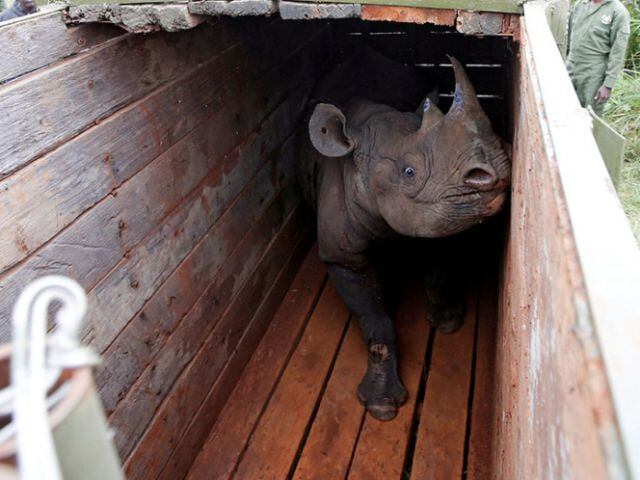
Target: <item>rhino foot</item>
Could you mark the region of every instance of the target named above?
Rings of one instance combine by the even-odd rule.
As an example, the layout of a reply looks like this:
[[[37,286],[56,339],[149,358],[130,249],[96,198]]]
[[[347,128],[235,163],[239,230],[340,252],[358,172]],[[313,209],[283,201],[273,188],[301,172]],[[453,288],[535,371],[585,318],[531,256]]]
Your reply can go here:
[[[437,306],[428,301],[428,311],[427,318],[430,325],[441,333],[450,334],[455,332],[460,329],[463,324],[465,309],[465,305],[461,302],[450,305],[442,306]]]
[[[397,357],[389,352],[387,346],[382,344],[374,344],[369,347],[369,356],[368,369],[357,389],[358,398],[361,404],[366,407],[369,413],[375,418],[382,421],[392,420],[397,414],[398,408],[407,401],[407,392],[397,373]]]

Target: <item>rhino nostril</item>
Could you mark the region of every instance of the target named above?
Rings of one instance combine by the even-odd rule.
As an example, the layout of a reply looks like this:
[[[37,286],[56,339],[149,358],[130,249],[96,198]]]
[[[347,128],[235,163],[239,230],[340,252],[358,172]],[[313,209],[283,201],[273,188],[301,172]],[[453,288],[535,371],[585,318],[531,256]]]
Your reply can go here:
[[[464,177],[464,183],[471,186],[482,187],[493,186],[496,181],[496,176],[491,172],[483,168],[475,167],[468,171]]]

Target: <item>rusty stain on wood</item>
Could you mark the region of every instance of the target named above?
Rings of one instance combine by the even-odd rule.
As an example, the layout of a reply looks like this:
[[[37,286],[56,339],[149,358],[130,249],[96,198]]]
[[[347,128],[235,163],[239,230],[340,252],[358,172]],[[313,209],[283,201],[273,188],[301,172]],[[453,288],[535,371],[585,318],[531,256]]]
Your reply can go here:
[[[503,17],[502,35],[512,36],[516,42],[520,42],[520,16],[512,14],[506,14]]]
[[[451,10],[409,7],[389,6],[367,5],[363,5],[361,16],[362,20],[379,21],[384,21],[404,23],[427,24],[446,26],[454,26],[456,18],[456,10]]]

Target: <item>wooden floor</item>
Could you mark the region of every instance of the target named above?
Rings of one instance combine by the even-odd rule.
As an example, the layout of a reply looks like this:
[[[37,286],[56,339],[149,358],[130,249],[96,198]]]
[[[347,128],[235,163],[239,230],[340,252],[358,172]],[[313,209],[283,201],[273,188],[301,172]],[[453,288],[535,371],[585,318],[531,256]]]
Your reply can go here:
[[[454,335],[437,334],[427,326],[425,305],[419,291],[408,290],[400,302],[395,317],[399,335],[401,375],[409,392],[409,399],[392,422],[380,422],[369,416],[356,399],[355,390],[366,368],[366,354],[359,328],[329,282],[312,273],[323,268],[314,249],[306,259],[264,337],[243,374],[189,473],[190,479],[373,479],[424,479],[487,478],[490,466],[491,391],[496,294],[494,289],[482,284],[468,293],[468,308],[465,326]]]

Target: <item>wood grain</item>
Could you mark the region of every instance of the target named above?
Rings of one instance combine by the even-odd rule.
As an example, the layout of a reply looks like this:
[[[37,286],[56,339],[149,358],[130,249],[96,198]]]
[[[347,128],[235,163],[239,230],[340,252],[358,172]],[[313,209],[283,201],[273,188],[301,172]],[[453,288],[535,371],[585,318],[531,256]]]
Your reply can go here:
[[[436,334],[426,386],[426,391],[419,423],[411,473],[411,479],[422,479],[447,480],[461,477],[463,469],[469,397],[472,373],[472,364],[477,308],[477,291],[467,296],[467,311],[462,328],[453,335]]]
[[[25,74],[53,64],[65,58],[96,46],[110,39],[125,34],[123,30],[111,25],[97,24],[68,28],[63,21],[61,10],[33,18],[28,21],[8,24],[0,27],[0,44],[8,46],[0,51],[0,84]]]
[[[496,403],[499,407],[493,438],[492,477],[497,478],[608,478],[612,460],[619,461],[618,454],[608,451],[612,445],[622,445],[613,439],[616,420],[602,358],[594,343],[603,339],[595,337],[592,292],[585,292],[585,261],[603,262],[597,272],[612,281],[595,295],[604,304],[612,286],[625,277],[625,285],[615,293],[614,298],[636,283],[622,271],[634,262],[630,254],[615,274],[611,269],[613,257],[596,252],[611,251],[611,242],[601,243],[588,253],[577,249],[575,242],[580,238],[575,221],[593,235],[594,218],[601,218],[598,232],[620,233],[615,217],[617,213],[612,204],[615,193],[588,126],[578,114],[579,106],[563,67],[542,10],[529,17],[521,22],[523,36],[517,69],[518,87],[514,104],[515,125],[510,222],[501,277],[501,302],[496,332]],[[562,181],[558,170],[561,163],[567,175]],[[531,38],[529,28],[534,25],[537,35]],[[637,303],[637,293],[625,305]],[[638,278],[638,269],[629,269]],[[573,167],[577,157],[581,163]]]
[[[276,227],[265,219],[265,223],[251,230],[250,234],[240,243],[222,268],[230,274],[217,279],[209,286],[207,291],[190,311],[169,338],[161,350],[130,389],[109,418],[109,422],[117,429],[114,439],[117,448],[122,458],[127,458],[145,431],[156,410],[184,368],[196,354],[205,338],[216,326],[226,308],[253,271],[253,267],[263,255],[272,237],[276,233],[271,231]],[[299,216],[294,211],[287,219],[279,236],[285,238],[301,226]],[[223,336],[231,333],[222,331]]]
[[[314,479],[318,480],[346,478],[352,453],[356,444],[365,409],[360,404],[356,395],[356,388],[366,370],[367,360],[366,347],[356,320],[352,318],[333,370],[298,463],[293,478],[299,480]]]
[[[214,102],[208,87],[213,83],[225,88],[232,78],[226,64],[237,50],[218,56],[212,54],[213,59],[202,65],[197,65],[175,80],[164,85],[67,142],[59,148],[28,165],[13,175],[0,181],[0,239],[5,245],[0,271],[5,270],[28,256],[90,208],[109,194],[117,194],[117,188],[181,139],[186,134],[222,108],[219,102]],[[231,40],[220,28],[220,48],[224,50]],[[40,202],[25,202],[28,197],[40,198]]]
[[[323,382],[330,371],[332,361],[340,345],[349,316],[348,310],[331,285],[328,283],[323,293],[303,335],[282,376],[239,462],[235,475],[239,478],[281,479],[286,477],[291,467],[322,389]]]
[[[218,272],[223,262],[250,226],[245,220],[259,214],[269,203],[279,188],[289,182],[293,175],[294,146],[292,138],[284,145],[276,149],[272,146],[267,147],[265,156],[259,153],[265,146],[273,142],[273,131],[270,127],[260,135],[250,139],[237,153],[237,158],[244,158],[243,162],[266,161],[270,158],[278,158],[277,164],[265,163],[258,176],[222,216],[204,235],[160,288],[156,290],[122,332],[117,332],[117,337],[103,355],[103,366],[96,379],[105,408],[109,413],[149,361],[162,347],[166,338]],[[146,320],[154,317],[163,321],[151,324]],[[208,216],[213,221],[217,220],[213,209]],[[248,176],[252,174],[253,167],[244,173]],[[224,197],[218,196],[217,202],[222,204]]]
[[[298,232],[302,237],[292,249],[292,253],[266,294],[262,302],[254,312],[247,313],[247,317],[253,315],[237,346],[196,412],[186,423],[187,427],[178,441],[172,453],[168,458],[159,478],[169,480],[186,475],[194,461],[231,393],[241,377],[244,369],[279,308],[283,298],[287,293],[300,264],[309,250],[311,236],[309,230]],[[241,304],[235,303],[229,315],[237,315],[247,311],[252,304],[248,301]],[[245,287],[247,296],[256,295],[256,285],[262,283],[262,279],[253,278]],[[238,298],[243,298],[245,293],[240,293]]]
[[[179,376],[158,409],[147,430],[131,454],[125,467],[127,478],[134,479],[155,478],[165,464],[223,368],[235,350],[241,348],[246,348],[249,355],[254,349],[250,342],[240,345],[241,340],[253,317],[283,267],[299,242],[306,233],[298,211],[294,218],[288,222],[256,264],[255,269],[231,301],[229,306],[223,314],[192,360]],[[272,229],[279,223],[270,218],[265,224],[270,225]],[[268,237],[261,228],[255,228],[257,235]],[[233,259],[232,263],[242,263],[242,257]],[[276,305],[282,298],[272,299],[272,305]],[[255,328],[263,326],[265,322],[257,322]],[[230,264],[230,268],[238,268]],[[209,322],[214,323],[214,317]]]
[[[218,141],[218,149],[223,150],[255,128],[267,113],[277,106],[286,94],[296,87],[303,73],[267,88],[272,78],[260,79],[264,74],[286,58],[289,53],[277,52],[274,46],[284,35],[280,30],[261,32],[271,50],[262,48],[258,59],[251,43],[223,23],[215,27],[216,46],[220,49],[212,58],[130,105],[11,176],[0,183],[0,240],[5,245],[0,271],[5,270],[30,255],[89,209],[109,195],[118,195],[121,185],[160,155],[180,156],[185,144],[202,144],[201,151]],[[298,40],[305,40],[318,33],[316,27]],[[28,202],[24,199],[35,197],[40,198],[41,202]],[[298,97],[296,107],[301,108],[303,102]],[[166,152],[178,142],[180,146]],[[159,185],[163,178],[152,182]]]
[[[231,475],[251,433],[262,414],[262,410],[279,378],[305,327],[318,297],[325,278],[325,270],[314,247],[307,257],[250,361],[232,394],[226,399],[221,395],[221,402],[227,400],[224,408],[188,474],[189,479],[212,478],[227,478]],[[205,404],[211,403],[208,397]]]
[[[213,31],[195,29],[175,34],[169,42],[166,36],[154,34],[143,36],[122,35],[80,54],[53,68],[43,70],[17,81],[0,87],[0,109],[3,113],[1,126],[4,137],[4,147],[0,155],[0,178],[4,178],[42,154],[56,147],[95,123],[107,117],[114,111],[143,96],[163,82],[170,80],[207,59],[213,53],[209,47],[216,37],[209,34]],[[52,89],[53,85],[62,87]]]
[[[201,301],[207,285],[221,273],[223,279],[231,273],[220,270],[223,261],[237,248],[237,243],[251,227],[251,222],[258,218],[267,210],[281,207],[287,209],[296,201],[290,188],[285,189],[276,205],[269,206],[281,187],[291,179],[293,167],[288,159],[293,157],[293,148],[287,147],[279,163],[265,165],[224,214],[205,234],[202,240],[190,251],[186,260],[153,295],[132,321],[127,323],[124,331],[117,330],[117,339],[105,354],[105,370],[98,373],[97,380],[106,410],[110,413],[118,401],[156,353],[161,350],[167,337],[193,305],[197,298]],[[162,319],[149,325],[148,318]],[[195,287],[193,281],[200,281]],[[276,179],[275,185],[271,179]]]
[[[88,295],[90,320],[83,329],[83,339],[101,352],[111,343],[126,324],[163,283],[206,233],[215,221],[235,198],[236,192],[222,181],[219,170],[206,178],[198,190],[189,196],[186,201],[125,257]],[[267,165],[253,183],[255,188],[250,196],[252,204],[256,206],[255,213],[260,214],[260,201],[271,197],[277,188],[270,180],[272,165]],[[244,187],[245,177],[241,176],[238,183],[240,188]],[[108,317],[110,322],[99,321]]]
[[[251,221],[263,213],[266,206],[276,199],[270,209],[275,212],[272,216],[290,210],[297,201],[288,188],[285,192],[267,191],[255,182],[238,198],[223,216],[191,251],[184,261],[117,335],[116,339],[103,354],[103,364],[95,378],[105,410],[110,413],[153,358],[163,348],[168,337],[205,291],[210,283],[219,276],[224,278],[229,276],[229,272],[221,271],[222,265],[251,227]],[[265,181],[270,172],[266,168],[264,175],[259,177],[259,181]],[[156,321],[150,322],[151,317]]]
[[[44,272],[65,274],[76,278],[86,289],[90,289],[138,242],[198,183],[204,169],[218,167],[218,179],[226,175],[230,189],[237,191],[247,169],[231,169],[237,159],[232,154],[225,159],[224,154],[238,142],[236,135],[255,127],[261,110],[255,107],[264,101],[275,108],[290,89],[295,89],[293,97],[278,109],[276,123],[283,127],[294,124],[304,106],[306,95],[311,84],[312,73],[302,74],[303,80],[290,75],[286,79],[287,66],[281,66],[266,77],[258,88],[251,89],[239,105],[243,112],[226,111],[220,121],[209,122],[177,144],[86,214],[18,269],[0,280],[0,315],[3,321],[0,337],[8,335],[7,324],[11,298],[29,281]],[[302,66],[299,53],[288,65]],[[86,246],[91,246],[98,255],[86,256]],[[216,202],[212,207],[214,212],[220,210],[221,202]],[[230,118],[241,119],[242,127]],[[146,208],[149,203],[155,204],[155,209]],[[257,133],[267,125],[258,125]],[[249,165],[256,161],[249,158]],[[312,68],[310,60],[305,64]],[[218,190],[228,186],[219,185]],[[317,41],[316,48],[322,44]]]
[[[410,294],[403,295],[396,317],[400,357],[399,371],[409,395],[406,404],[400,408],[397,416],[393,421],[382,422],[367,415],[357,444],[348,478],[353,480],[364,479],[379,479],[402,478],[406,449],[410,438],[410,434],[428,341],[429,328],[426,318],[426,301],[416,301],[420,294],[417,288],[413,288]]]

